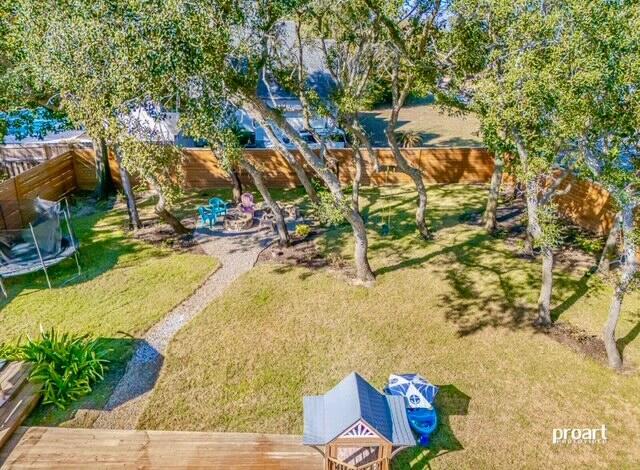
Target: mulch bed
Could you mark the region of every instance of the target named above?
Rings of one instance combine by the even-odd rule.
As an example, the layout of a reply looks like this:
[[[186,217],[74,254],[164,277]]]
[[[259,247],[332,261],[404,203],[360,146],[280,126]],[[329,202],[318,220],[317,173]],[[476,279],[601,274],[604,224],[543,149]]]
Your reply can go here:
[[[196,242],[193,234],[177,235],[169,225],[160,222],[156,218],[142,221],[144,227],[132,233],[135,238],[151,244],[173,249],[182,252],[190,252],[200,254],[204,254],[203,250]],[[189,229],[194,230],[196,222],[194,217],[182,219],[182,223]]]
[[[322,256],[315,242],[316,238],[320,235],[320,231],[314,230],[305,239],[301,239],[292,237],[292,242],[290,246],[286,247],[281,247],[276,243],[269,245],[259,256],[256,264],[267,263],[276,263],[300,266],[312,269],[320,269],[329,266],[328,260]]]

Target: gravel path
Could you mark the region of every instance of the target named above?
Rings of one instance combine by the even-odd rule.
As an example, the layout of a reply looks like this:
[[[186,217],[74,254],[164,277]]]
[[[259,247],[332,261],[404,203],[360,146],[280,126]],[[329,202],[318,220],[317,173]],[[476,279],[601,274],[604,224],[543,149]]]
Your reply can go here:
[[[216,298],[220,296],[229,285],[240,276],[252,268],[259,254],[275,238],[272,233],[256,229],[236,234],[200,227],[196,232],[196,237],[205,253],[217,258],[222,265],[192,295],[176,307],[162,320],[151,328],[141,340],[121,379],[103,410],[93,424],[93,428],[128,429],[135,429],[139,418],[144,409],[155,384],[162,366],[165,351],[170,341],[177,332]]]

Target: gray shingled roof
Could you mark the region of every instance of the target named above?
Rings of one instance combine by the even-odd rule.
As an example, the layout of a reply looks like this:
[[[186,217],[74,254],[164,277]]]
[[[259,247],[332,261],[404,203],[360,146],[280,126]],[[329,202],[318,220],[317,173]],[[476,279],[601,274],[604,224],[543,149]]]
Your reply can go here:
[[[354,372],[346,377],[325,395],[304,397],[304,432],[303,443],[307,445],[324,445],[332,441],[358,421],[362,419],[376,432],[385,438],[395,446],[414,446],[416,442],[408,423],[405,406],[404,397],[384,395],[379,392],[358,374]]]
[[[307,38],[303,42],[303,53],[304,67],[308,76],[308,85],[322,97],[326,97],[330,94],[334,87],[334,83],[324,58],[321,41]],[[294,23],[290,21],[284,21],[278,27],[278,36],[279,46],[278,51],[286,57],[297,57],[297,42]],[[297,101],[298,97],[290,93],[281,87],[273,80],[269,78],[268,84],[261,80],[258,85],[258,96],[264,99],[272,97],[279,101],[293,100]]]

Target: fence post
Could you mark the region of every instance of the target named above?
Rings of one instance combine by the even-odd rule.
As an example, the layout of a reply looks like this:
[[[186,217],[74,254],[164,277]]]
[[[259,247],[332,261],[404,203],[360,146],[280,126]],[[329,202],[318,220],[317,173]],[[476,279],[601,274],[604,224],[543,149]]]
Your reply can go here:
[[[24,220],[21,200],[18,191],[18,178],[20,175],[15,176],[17,177],[12,178],[13,180],[15,197],[19,216],[20,216],[21,226],[24,226]]]

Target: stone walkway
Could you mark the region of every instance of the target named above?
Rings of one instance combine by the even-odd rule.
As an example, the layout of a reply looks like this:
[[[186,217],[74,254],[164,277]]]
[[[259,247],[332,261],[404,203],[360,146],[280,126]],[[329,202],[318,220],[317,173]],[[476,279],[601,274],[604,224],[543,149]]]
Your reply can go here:
[[[270,232],[256,229],[240,233],[231,233],[200,227],[196,232],[196,238],[205,252],[218,260],[222,265],[192,295],[176,307],[162,320],[151,328],[141,340],[121,379],[105,407],[93,424],[93,428],[124,429],[135,429],[139,418],[143,411],[159,375],[167,346],[175,334],[210,303],[222,294],[233,281],[252,268],[259,254],[276,237]]]

